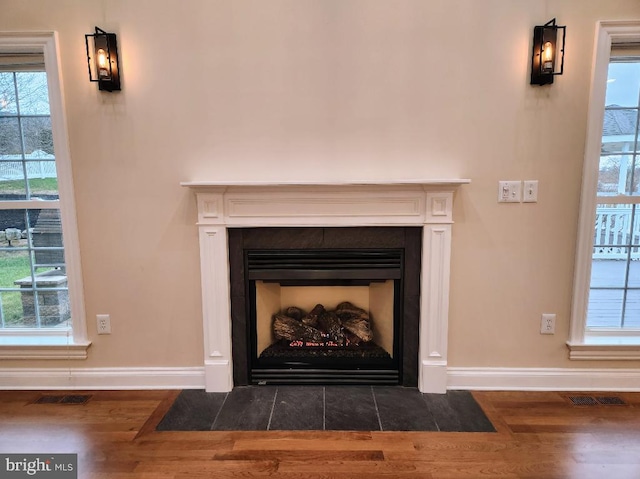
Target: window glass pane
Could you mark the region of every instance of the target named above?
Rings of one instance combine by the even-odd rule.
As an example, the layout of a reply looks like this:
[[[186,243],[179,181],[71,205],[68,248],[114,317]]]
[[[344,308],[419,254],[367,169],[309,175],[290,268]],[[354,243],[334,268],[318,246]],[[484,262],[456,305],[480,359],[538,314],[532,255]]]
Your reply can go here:
[[[0,251],[0,258],[2,258],[2,273],[0,273],[0,288],[5,289],[19,289],[20,285],[15,282],[25,279],[30,280],[31,278],[30,260],[29,253],[25,248],[12,248],[15,250],[6,250]],[[26,240],[21,243],[26,245]]]
[[[31,327],[23,321],[23,314],[22,301],[23,297],[28,301],[34,294],[28,292],[22,293],[18,291],[0,291],[0,305],[2,310],[0,314],[1,323],[3,328],[14,328]]]
[[[17,72],[16,77],[20,115],[49,115],[49,103],[47,81],[45,72]]]
[[[31,276],[29,253],[26,249],[17,249],[19,245],[27,242],[23,240],[10,239],[10,244],[16,245],[13,250],[0,250],[0,289],[2,297],[2,314],[5,327],[24,327],[22,301],[22,294],[20,291],[20,282],[26,279],[30,281]],[[14,238],[14,231],[8,230],[9,238]],[[27,296],[32,297],[32,293],[24,292]],[[4,246],[4,242],[0,242],[0,247]],[[15,231],[19,235],[20,230]]]
[[[47,200],[55,200],[59,199],[58,186],[56,175],[55,162],[35,162],[32,167],[39,169],[38,174],[29,179],[29,189],[31,194],[31,198],[39,198]]]
[[[628,248],[621,248],[619,255],[619,259],[594,259],[592,263],[591,276],[591,288],[597,288],[618,287],[623,288],[626,282],[628,261],[626,261]]]
[[[638,109],[619,109],[609,109],[605,110],[605,115],[603,124],[602,151],[603,154],[608,153],[631,152],[637,149],[637,145],[635,142],[638,123]]]
[[[22,149],[18,118],[12,117],[0,118],[0,160],[22,160]]]
[[[622,310],[624,291],[621,289],[606,290],[598,289],[591,289],[589,296],[589,300],[587,316],[587,328],[620,328],[622,317]]]
[[[28,117],[22,118],[22,127],[24,142],[25,158],[53,158],[53,143],[50,117],[45,117]]]
[[[24,177],[23,162],[9,162],[0,160],[0,201],[22,200],[26,198],[26,184]]]
[[[629,278],[628,285],[629,287],[640,288],[640,247],[632,248],[632,260],[629,264]]]
[[[624,325],[625,328],[635,329],[640,328],[640,290],[629,290],[626,297]]]
[[[629,245],[631,241],[631,216],[632,209],[630,205],[598,205],[596,211],[596,221],[594,235],[594,259],[620,259],[627,258],[622,248]]]
[[[607,106],[617,105],[618,106],[624,106],[637,107],[640,93],[640,62],[612,62],[609,66],[605,104]]]
[[[598,194],[602,196],[612,196],[630,193],[630,185],[632,173],[633,159],[633,155],[622,155],[606,155],[601,157],[600,161],[598,183]],[[634,185],[639,184],[634,179]]]
[[[25,240],[18,235],[17,229],[20,233],[26,229],[26,223],[25,210],[19,209],[15,209],[13,210],[0,210],[0,248],[12,248],[18,246],[24,246]]]
[[[36,292],[38,307],[38,314],[41,327],[56,327],[67,326],[70,318],[70,307],[67,286],[67,276],[57,269],[36,275]],[[36,313],[24,310],[25,320],[29,320],[29,315],[34,315]]]
[[[0,72],[0,116],[5,115],[13,115],[17,113],[17,107],[14,82],[13,77],[13,73],[7,72]]]
[[[627,293],[627,299],[624,311],[624,327],[631,329],[640,329],[640,290],[636,289],[630,289]]]
[[[59,210],[48,210],[30,210],[29,218],[29,222],[32,226],[30,230],[31,241],[34,251],[34,267],[55,267],[64,269],[64,256],[61,220]]]
[[[632,231],[631,240],[632,245],[630,258],[628,284],[629,287],[640,287],[640,205],[634,205],[634,223]]]

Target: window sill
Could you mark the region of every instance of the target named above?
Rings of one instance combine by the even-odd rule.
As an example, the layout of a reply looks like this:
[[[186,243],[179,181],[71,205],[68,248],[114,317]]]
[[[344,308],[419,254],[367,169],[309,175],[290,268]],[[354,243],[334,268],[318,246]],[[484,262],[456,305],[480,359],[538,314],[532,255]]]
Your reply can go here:
[[[89,341],[82,341],[74,342],[72,338],[65,336],[12,336],[0,336],[0,359],[87,359],[87,350],[92,342]]]
[[[584,342],[580,343],[575,343],[567,342],[567,346],[569,350],[569,359],[574,360],[640,360],[640,337],[636,336],[618,337],[609,337],[595,337],[585,338]]]

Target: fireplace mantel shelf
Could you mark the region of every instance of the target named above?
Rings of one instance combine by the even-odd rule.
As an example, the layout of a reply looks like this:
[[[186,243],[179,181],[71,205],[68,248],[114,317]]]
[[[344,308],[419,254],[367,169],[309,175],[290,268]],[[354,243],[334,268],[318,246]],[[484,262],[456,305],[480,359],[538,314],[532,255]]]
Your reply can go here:
[[[280,182],[274,181],[269,182],[265,181],[192,181],[181,182],[181,186],[193,188],[216,188],[239,187],[267,188],[272,187],[311,187],[315,186],[322,187],[365,186],[389,186],[393,187],[398,186],[424,186],[428,187],[445,186],[457,186],[470,183],[471,179],[448,178],[450,179],[410,179],[388,180],[359,180],[337,181],[284,181]]]
[[[230,391],[233,387],[232,369],[229,264],[227,228],[286,227],[412,226],[422,228],[420,304],[419,355],[419,389],[423,392],[447,392],[447,359],[449,284],[454,192],[461,186],[471,182],[467,178],[434,179],[315,181],[194,181],[182,182],[181,186],[189,188],[196,194],[200,247],[206,391]]]

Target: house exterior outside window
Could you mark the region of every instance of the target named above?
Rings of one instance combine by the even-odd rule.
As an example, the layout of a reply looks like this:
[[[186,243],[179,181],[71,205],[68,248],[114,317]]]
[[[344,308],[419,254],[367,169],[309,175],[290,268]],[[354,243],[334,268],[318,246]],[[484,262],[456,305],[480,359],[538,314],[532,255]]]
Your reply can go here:
[[[88,345],[84,315],[78,242],[71,170],[58,61],[56,37],[54,33],[36,34],[0,34],[0,358],[22,358],[26,359],[85,358]]]

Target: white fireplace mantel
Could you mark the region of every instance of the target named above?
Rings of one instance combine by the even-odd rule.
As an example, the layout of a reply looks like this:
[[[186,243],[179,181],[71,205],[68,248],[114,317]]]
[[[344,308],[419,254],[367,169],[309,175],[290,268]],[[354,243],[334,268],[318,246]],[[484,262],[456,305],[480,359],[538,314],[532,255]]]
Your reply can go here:
[[[359,182],[288,182],[282,183],[193,181],[180,183],[194,190],[197,198],[203,310],[205,385],[208,392],[226,392],[233,388],[231,344],[231,319],[227,229],[237,227],[293,227],[308,226],[331,227],[366,226],[419,226],[423,227],[419,348],[419,388],[421,392],[444,393],[447,387],[447,360],[449,285],[454,192],[461,185],[470,183],[469,179],[438,179]]]

